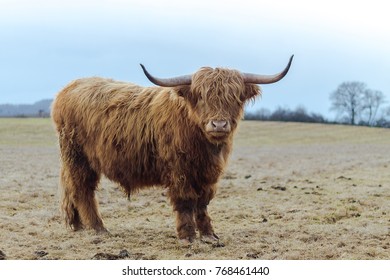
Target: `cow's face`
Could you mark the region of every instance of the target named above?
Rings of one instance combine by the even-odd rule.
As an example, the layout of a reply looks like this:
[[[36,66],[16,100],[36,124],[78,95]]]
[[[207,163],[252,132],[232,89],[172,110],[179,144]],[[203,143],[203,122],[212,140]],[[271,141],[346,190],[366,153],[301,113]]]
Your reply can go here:
[[[244,83],[242,76],[239,71],[218,68],[214,69],[210,68],[202,68],[192,76],[192,82],[190,87],[182,88],[181,94],[188,102],[194,119],[197,123],[209,141],[215,143],[221,143],[228,139],[236,129],[238,121],[242,118],[245,102],[249,99],[254,97],[260,94],[260,88],[256,85]]]
[[[255,97],[260,94],[260,89],[256,84],[268,84],[277,82],[283,78],[288,72],[292,62],[293,56],[290,59],[284,70],[278,74],[270,75],[261,75],[249,73],[241,73],[237,71],[219,68],[212,68],[206,67],[202,68],[194,74],[165,79],[158,78],[151,75],[141,63],[141,66],[148,79],[155,84],[164,87],[175,87],[176,92],[187,101],[191,118],[196,122],[209,141],[218,144],[228,139],[232,134],[236,128],[238,122],[242,116],[245,102],[250,99]]]

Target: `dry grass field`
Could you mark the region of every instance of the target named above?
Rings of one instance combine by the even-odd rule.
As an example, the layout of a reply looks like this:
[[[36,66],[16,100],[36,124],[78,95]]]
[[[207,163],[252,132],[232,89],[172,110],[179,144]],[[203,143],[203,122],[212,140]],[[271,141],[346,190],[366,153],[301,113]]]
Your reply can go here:
[[[101,212],[110,235],[98,235],[90,230],[75,232],[68,230],[61,219],[59,208],[59,153],[53,128],[50,119],[0,119],[0,258],[11,259],[390,259],[390,129],[384,129],[330,125],[264,122],[242,122],[235,139],[234,150],[215,199],[210,203],[209,211],[222,242],[211,244],[203,243],[198,239],[190,246],[183,246],[176,240],[174,215],[162,188],[156,188],[143,191],[128,200],[116,185],[106,180],[102,180],[98,194]]]

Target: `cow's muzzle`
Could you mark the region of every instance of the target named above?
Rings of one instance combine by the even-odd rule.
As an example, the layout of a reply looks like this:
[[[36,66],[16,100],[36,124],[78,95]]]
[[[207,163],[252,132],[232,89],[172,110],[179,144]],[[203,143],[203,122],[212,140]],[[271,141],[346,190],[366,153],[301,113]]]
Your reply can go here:
[[[206,128],[206,132],[215,135],[223,135],[231,132],[231,126],[229,121],[225,120],[211,120],[207,123]]]

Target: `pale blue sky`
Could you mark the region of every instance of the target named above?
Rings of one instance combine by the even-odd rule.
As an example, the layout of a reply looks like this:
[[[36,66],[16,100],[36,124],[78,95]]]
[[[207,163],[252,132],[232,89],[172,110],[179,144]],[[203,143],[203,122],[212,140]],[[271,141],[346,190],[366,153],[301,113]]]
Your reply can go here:
[[[258,99],[250,110],[263,107],[273,110],[278,106],[294,108],[301,104],[311,111],[331,116],[329,94],[343,81],[363,81],[371,88],[384,92],[390,103],[390,22],[386,1],[343,1],[339,0],[315,1],[275,1],[251,0],[229,1],[198,0],[194,1],[108,0],[0,0],[0,103],[32,103],[41,99],[51,98],[72,79],[89,76],[101,76],[138,83],[145,86],[151,84],[142,73],[139,63],[143,63],[155,76],[166,77],[191,73],[203,66],[219,66],[263,74],[272,74],[283,69],[292,53],[296,55],[289,74],[280,83],[263,86],[263,97]]]

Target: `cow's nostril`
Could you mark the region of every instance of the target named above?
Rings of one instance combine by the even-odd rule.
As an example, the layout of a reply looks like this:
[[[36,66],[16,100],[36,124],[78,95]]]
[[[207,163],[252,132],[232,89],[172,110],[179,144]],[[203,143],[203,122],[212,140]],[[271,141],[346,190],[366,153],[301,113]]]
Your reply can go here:
[[[219,121],[214,120],[212,121],[211,122],[211,123],[213,127],[216,131],[220,131],[226,129],[228,125],[228,122],[223,120],[221,121],[217,120]]]

